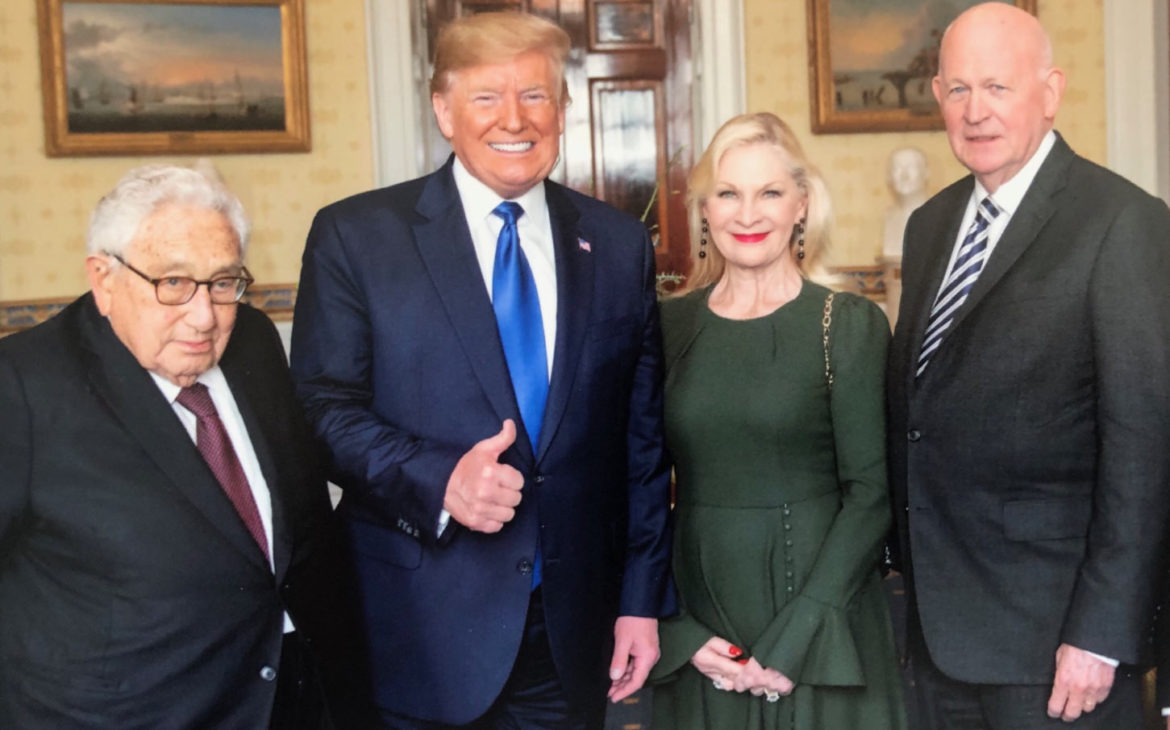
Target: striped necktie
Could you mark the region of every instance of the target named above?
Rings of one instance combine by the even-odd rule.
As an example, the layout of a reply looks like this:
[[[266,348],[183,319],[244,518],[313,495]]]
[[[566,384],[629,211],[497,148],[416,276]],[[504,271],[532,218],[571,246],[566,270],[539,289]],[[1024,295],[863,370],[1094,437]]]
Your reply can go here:
[[[930,313],[918,361],[916,377],[921,376],[938,348],[946,332],[953,322],[956,313],[967,298],[982,270],[988,254],[988,234],[991,221],[999,215],[1000,210],[988,195],[977,206],[975,217],[961,245],[952,267],[944,279]]]

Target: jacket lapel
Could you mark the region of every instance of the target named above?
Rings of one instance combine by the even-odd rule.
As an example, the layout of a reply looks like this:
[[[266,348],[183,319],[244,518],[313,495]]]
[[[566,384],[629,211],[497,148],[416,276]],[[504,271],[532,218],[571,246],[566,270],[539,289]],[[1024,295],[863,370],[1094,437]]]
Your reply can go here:
[[[486,396],[500,420],[511,417],[519,424],[520,418],[493,310],[485,286],[452,172],[452,157],[445,166],[428,178],[416,207],[417,211],[425,220],[413,225],[415,242],[439,298],[456,332],[462,347]],[[530,458],[534,450],[520,428],[516,450]]]
[[[190,503],[203,514],[215,529],[240,552],[267,571],[268,567],[263,555],[172,409],[149,375],[117,337],[90,299],[86,304],[81,335],[82,344],[91,357],[87,365],[91,384],[129,434]]]
[[[974,184],[973,178],[968,178],[964,184],[957,185],[947,191],[953,200],[938,207],[942,212],[934,221],[926,221],[920,228],[929,231],[938,231],[933,240],[923,243],[927,250],[918,285],[906,287],[903,291],[912,292],[914,299],[899,310],[909,316],[906,323],[910,337],[910,365],[907,376],[911,387],[916,379],[917,362],[921,349],[930,312],[946,271],[968,199]],[[904,281],[909,272],[904,272]]]
[[[557,282],[557,330],[552,370],[537,460],[546,452],[565,413],[570,396],[592,305],[594,269],[593,254],[580,245],[578,235],[578,212],[560,186],[546,182],[545,188],[554,245]]]

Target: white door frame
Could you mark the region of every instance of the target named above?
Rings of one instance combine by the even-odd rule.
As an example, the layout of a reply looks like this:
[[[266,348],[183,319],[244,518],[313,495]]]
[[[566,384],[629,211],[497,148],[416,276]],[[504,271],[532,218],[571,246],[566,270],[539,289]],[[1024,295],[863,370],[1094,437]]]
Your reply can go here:
[[[1167,0],[1104,0],[1106,138],[1108,166],[1149,192],[1170,202],[1170,46],[1167,18]]]

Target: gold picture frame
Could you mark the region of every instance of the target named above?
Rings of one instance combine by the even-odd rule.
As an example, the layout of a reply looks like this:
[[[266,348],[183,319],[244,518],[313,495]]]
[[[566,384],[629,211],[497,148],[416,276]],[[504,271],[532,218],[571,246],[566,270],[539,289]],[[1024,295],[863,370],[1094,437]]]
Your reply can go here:
[[[311,148],[306,69],[304,0],[37,0],[46,149],[47,156],[216,154],[308,152]]]
[[[930,81],[937,71],[937,45],[946,26],[958,13],[981,0],[922,0],[912,9],[904,2],[897,3],[897,9],[887,8],[882,0],[807,0],[812,132],[817,134],[836,133],[897,132],[943,129],[943,124],[931,92]],[[1036,15],[1036,0],[1003,0]],[[834,45],[847,58],[833,59]],[[849,42],[852,35],[865,42]],[[875,39],[888,39],[888,43],[874,43]]]

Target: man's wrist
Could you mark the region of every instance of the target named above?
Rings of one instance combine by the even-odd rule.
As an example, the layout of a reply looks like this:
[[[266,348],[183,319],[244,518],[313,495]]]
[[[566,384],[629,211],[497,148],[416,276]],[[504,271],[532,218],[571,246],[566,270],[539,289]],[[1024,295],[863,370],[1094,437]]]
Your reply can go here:
[[[1085,650],[1087,654],[1115,668],[1119,666],[1119,660],[1108,657],[1089,651]]]

